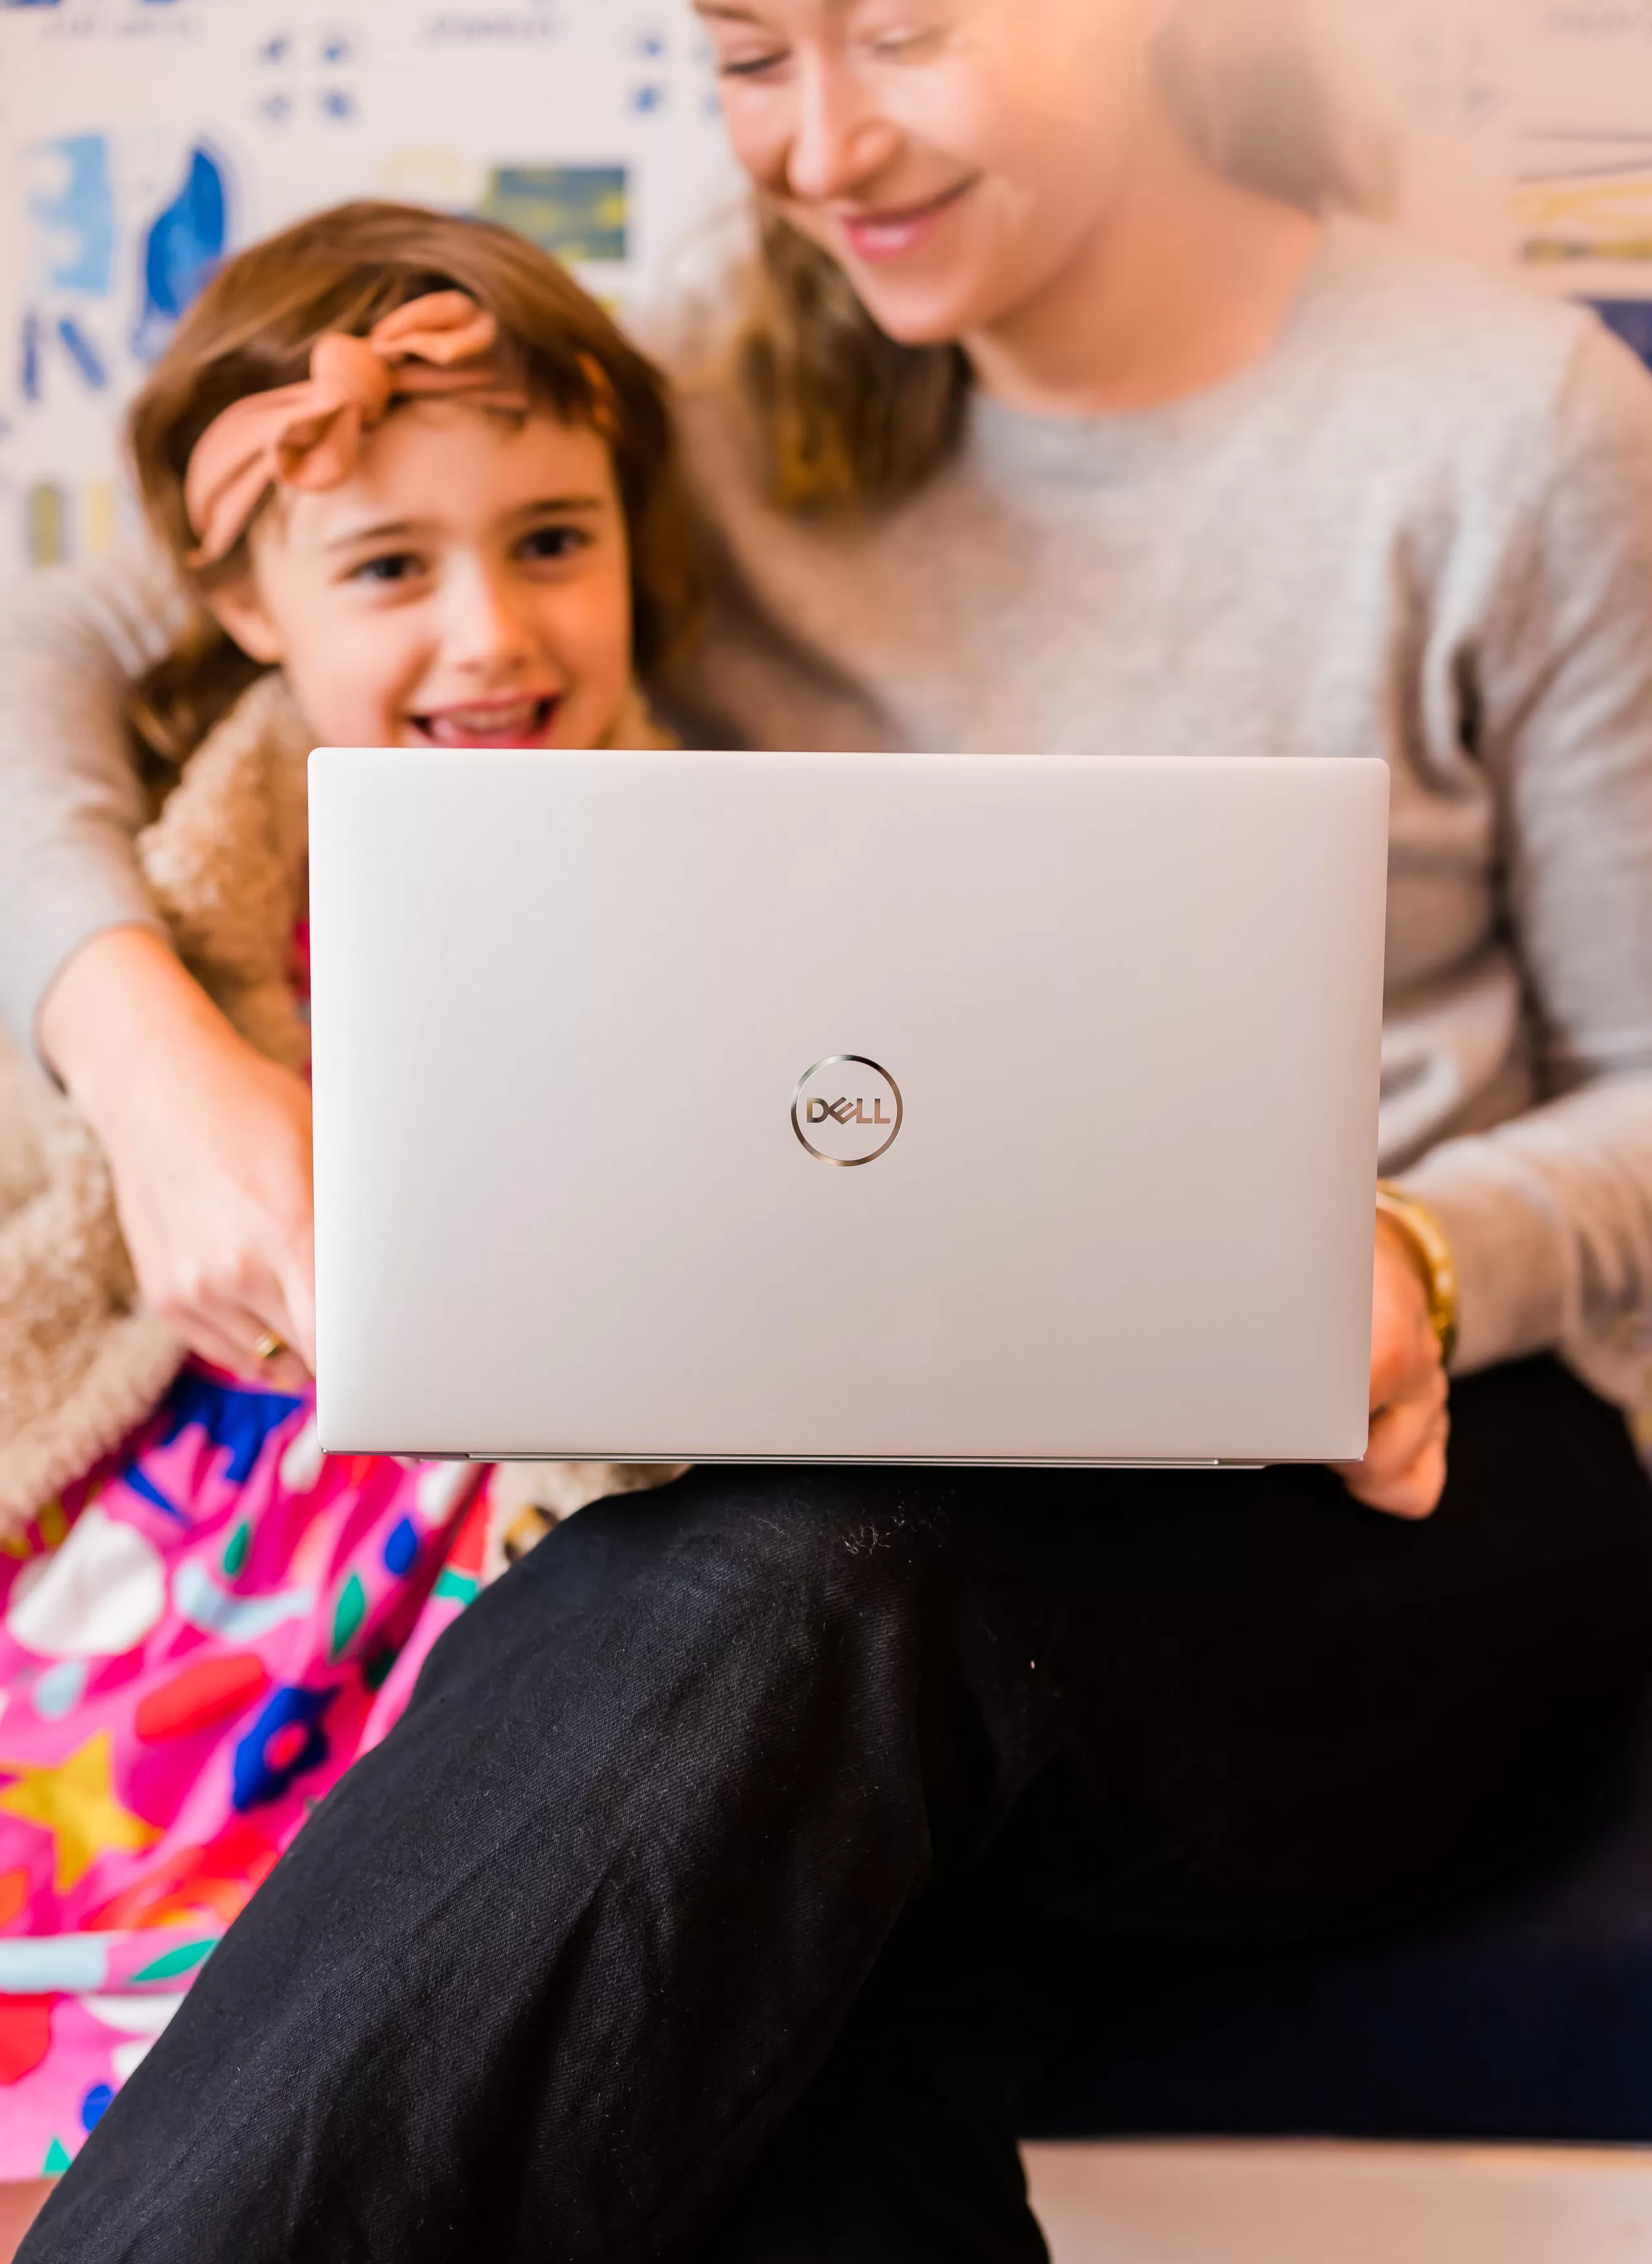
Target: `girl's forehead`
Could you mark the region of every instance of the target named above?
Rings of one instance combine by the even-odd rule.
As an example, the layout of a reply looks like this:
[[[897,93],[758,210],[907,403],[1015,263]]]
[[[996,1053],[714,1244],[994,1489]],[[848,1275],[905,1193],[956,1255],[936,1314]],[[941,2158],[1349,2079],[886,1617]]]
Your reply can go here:
[[[262,520],[267,533],[308,550],[347,543],[378,527],[411,525],[471,538],[534,506],[604,511],[619,498],[608,445],[587,425],[565,424],[550,409],[515,414],[437,399],[402,403],[363,438],[350,476],[322,489],[279,489]]]
[[[518,415],[440,398],[399,403],[378,426],[363,434],[354,467],[346,479],[323,490],[283,490],[278,498],[286,524],[324,536],[369,511],[468,526],[537,504],[572,500],[606,502],[616,491],[607,444],[588,426],[566,424],[547,407]]]
[[[607,459],[607,445],[588,424],[566,422],[547,404],[534,403],[525,412],[473,405],[458,397],[399,399],[379,424],[362,435],[357,475],[396,475],[450,464],[461,455],[474,462],[490,461],[503,468],[535,465],[547,461]]]

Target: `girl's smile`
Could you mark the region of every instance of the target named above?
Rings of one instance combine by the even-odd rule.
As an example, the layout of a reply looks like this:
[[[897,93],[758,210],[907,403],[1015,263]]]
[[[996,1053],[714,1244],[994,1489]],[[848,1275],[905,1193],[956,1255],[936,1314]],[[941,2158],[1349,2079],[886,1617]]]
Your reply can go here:
[[[475,701],[407,718],[410,731],[429,744],[446,747],[528,747],[554,744],[554,722],[562,703],[561,693],[548,693],[540,695],[528,694],[490,701]]]

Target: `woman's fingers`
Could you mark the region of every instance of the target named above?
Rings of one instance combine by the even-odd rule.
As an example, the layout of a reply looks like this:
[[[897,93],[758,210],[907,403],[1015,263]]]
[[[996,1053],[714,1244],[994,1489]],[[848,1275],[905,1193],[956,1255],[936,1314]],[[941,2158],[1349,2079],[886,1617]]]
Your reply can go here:
[[[1357,1462],[1337,1466],[1352,1496],[1363,1505],[1395,1515],[1417,1520],[1431,1514],[1444,1492],[1449,1433],[1449,1385],[1420,1275],[1408,1246],[1388,1220],[1378,1219],[1373,1294],[1370,1429],[1366,1454]]]
[[[1373,1419],[1366,1457],[1341,1471],[1350,1492],[1366,1506],[1407,1519],[1426,1519],[1438,1506],[1446,1483],[1450,1420],[1443,1374],[1438,1396],[1387,1409]]]
[[[307,1374],[313,1376],[315,1368],[315,1267],[313,1230],[298,1238],[278,1277],[281,1310],[286,1317],[286,1327],[277,1330],[300,1360]]]
[[[194,1270],[185,1281],[155,1287],[149,1299],[191,1351],[243,1376],[284,1389],[301,1389],[310,1375],[298,1329],[274,1273],[250,1252],[226,1261],[219,1271]],[[279,1339],[284,1350],[264,1360],[257,1347],[268,1336]]]
[[[1395,1477],[1409,1468],[1448,1404],[1448,1385],[1443,1370],[1437,1364],[1409,1395],[1377,1410],[1372,1419],[1366,1453],[1359,1466],[1376,1480]]]
[[[1379,1223],[1373,1292],[1370,1404],[1373,1413],[1411,1397],[1441,1366],[1438,1342],[1430,1316],[1426,1296],[1415,1264],[1390,1222],[1383,1218]]]
[[[187,1305],[165,1301],[156,1307],[168,1325],[190,1351],[214,1365],[252,1381],[265,1382],[282,1390],[301,1390],[309,1375],[301,1357],[290,1348],[266,1360],[259,1358],[256,1346],[266,1334],[280,1337],[284,1346],[288,1341],[280,1329],[261,1314],[214,1301],[211,1305]]]
[[[161,1317],[189,1352],[219,1368],[235,1373],[243,1372],[247,1358],[245,1343],[238,1345],[197,1312],[175,1308],[157,1307]]]
[[[301,1390],[310,1379],[310,1371],[287,1333],[293,1324],[279,1310],[242,1310],[228,1319],[223,1331],[237,1346],[233,1369],[249,1380],[284,1390]],[[260,1355],[258,1346],[271,1338],[278,1339],[283,1349],[266,1357]]]

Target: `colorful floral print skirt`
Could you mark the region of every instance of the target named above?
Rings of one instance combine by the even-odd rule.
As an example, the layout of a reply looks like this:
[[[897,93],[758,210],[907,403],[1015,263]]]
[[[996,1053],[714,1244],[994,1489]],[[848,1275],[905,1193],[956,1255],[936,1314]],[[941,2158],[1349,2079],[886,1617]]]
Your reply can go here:
[[[0,2181],[61,2171],[179,2003],[191,1978],[326,1790],[394,1722],[433,1642],[476,1592],[483,1563],[485,1473],[464,1464],[322,1455],[310,1399],[258,1390],[192,1362],[129,1444],[0,1549]]]

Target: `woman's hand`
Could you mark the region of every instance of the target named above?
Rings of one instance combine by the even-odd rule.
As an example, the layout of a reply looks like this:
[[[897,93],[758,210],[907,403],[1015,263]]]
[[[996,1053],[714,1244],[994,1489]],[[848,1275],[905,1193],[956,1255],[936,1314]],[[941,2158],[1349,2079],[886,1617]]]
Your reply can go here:
[[[1361,1461],[1336,1466],[1354,1498],[1369,1507],[1409,1519],[1426,1519],[1437,1507],[1445,1486],[1449,1427],[1448,1386],[1438,1338],[1431,1319],[1427,1294],[1414,1255],[1401,1231],[1380,1214],[1377,1218],[1371,1384],[1371,1426],[1366,1454]]]
[[[302,1079],[257,1054],[236,1034],[158,936],[133,928],[106,932],[82,948],[58,978],[40,1014],[40,1047],[98,1136],[111,1165],[120,1221],[143,1296],[191,1349],[222,1367],[287,1388],[301,1385],[315,1361],[313,1204],[310,1095]],[[292,1350],[260,1361],[254,1346],[267,1331]]]

